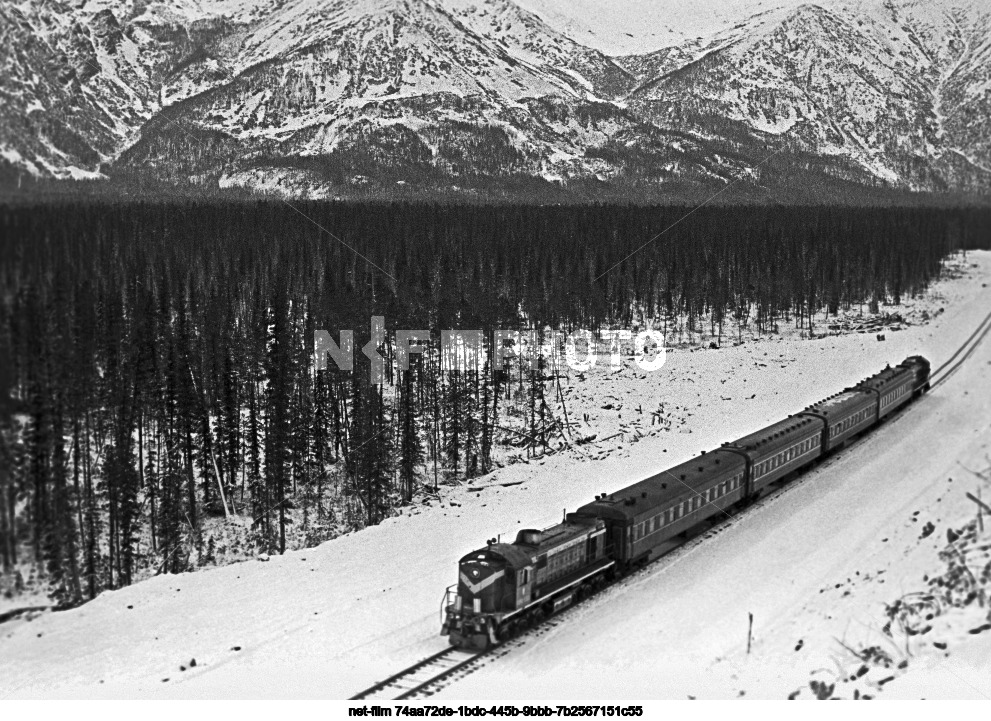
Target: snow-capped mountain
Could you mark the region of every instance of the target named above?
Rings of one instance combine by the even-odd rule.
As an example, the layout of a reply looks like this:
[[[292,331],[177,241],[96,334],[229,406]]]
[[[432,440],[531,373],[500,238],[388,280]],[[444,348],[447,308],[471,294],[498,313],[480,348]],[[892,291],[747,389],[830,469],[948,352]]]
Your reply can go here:
[[[566,7],[546,0],[136,0],[25,0],[0,5],[3,75],[0,79],[0,156],[11,166],[34,174],[81,177],[138,170],[173,180],[270,187],[286,192],[325,195],[351,183],[451,183],[465,177],[595,178],[620,182],[722,181],[743,175],[764,183],[784,167],[856,181],[922,189],[985,189],[991,184],[991,10],[975,0],[946,0],[935,5],[914,0],[881,0],[796,6],[788,0],[728,24],[726,10],[718,31],[670,44],[653,24],[631,46],[652,51],[610,55],[582,43],[581,2],[568,21]],[[774,152],[774,162],[752,169]]]
[[[935,11],[932,5],[916,2],[878,6],[867,3],[830,9],[808,4],[782,14],[772,13],[754,18],[743,27],[717,37],[694,62],[679,63],[634,90],[627,99],[645,117],[704,132],[713,117],[740,121],[753,130],[779,136],[822,155],[847,157],[884,180],[926,187],[963,185],[984,178],[991,165],[988,146],[991,105],[988,81],[991,69],[991,15],[957,8]]]

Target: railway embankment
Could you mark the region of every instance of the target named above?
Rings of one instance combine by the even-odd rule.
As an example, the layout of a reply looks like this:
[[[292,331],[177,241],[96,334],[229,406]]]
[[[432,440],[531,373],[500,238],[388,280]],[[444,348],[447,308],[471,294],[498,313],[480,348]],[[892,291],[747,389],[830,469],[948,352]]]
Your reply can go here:
[[[991,504],[986,503],[991,491],[991,461],[983,470],[964,472],[954,491],[973,502],[974,516],[945,523],[931,513],[919,513],[913,520],[918,524],[920,544],[935,538],[942,547],[914,586],[884,603],[883,622],[875,643],[853,645],[837,640],[844,653],[838,655],[837,671],[820,670],[811,674],[808,685],[792,692],[788,698],[848,699],[897,698],[984,698],[983,683],[971,676],[985,672],[991,661]]]

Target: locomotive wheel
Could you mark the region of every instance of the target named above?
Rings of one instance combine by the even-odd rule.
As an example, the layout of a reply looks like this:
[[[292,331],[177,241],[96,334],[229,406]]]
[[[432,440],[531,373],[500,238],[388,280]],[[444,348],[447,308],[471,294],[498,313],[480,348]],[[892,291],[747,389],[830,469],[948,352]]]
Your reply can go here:
[[[509,640],[516,637],[520,630],[518,622],[514,620],[498,630],[498,638],[503,641]]]

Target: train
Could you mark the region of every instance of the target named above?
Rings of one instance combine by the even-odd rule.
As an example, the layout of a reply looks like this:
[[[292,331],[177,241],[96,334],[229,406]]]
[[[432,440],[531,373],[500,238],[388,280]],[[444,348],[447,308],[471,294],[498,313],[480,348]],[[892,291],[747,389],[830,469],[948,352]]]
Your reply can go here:
[[[512,544],[493,540],[460,558],[457,583],[447,588],[442,601],[442,633],[453,646],[483,651],[517,634],[680,545],[702,527],[753,502],[774,485],[783,484],[929,390],[931,366],[927,359],[917,354],[811,406],[798,413],[615,492],[600,494],[550,528],[521,530]]]

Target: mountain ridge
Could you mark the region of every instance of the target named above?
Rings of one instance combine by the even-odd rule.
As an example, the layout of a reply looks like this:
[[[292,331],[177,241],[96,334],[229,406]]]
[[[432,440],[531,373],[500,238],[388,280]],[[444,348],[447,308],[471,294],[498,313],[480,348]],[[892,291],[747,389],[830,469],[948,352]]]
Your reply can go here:
[[[11,172],[80,179],[143,172],[172,182],[251,187],[295,196],[332,197],[358,185],[466,185],[479,178],[533,178],[558,184],[584,180],[661,188],[673,182],[719,186],[738,179],[769,187],[786,181],[777,169],[786,158],[797,174],[919,191],[985,192],[991,183],[991,12],[965,0],[943,2],[938,10],[913,0],[826,6],[810,3],[760,12],[712,35],[638,55],[608,56],[551,28],[535,13],[512,0],[296,0],[259,3],[242,0],[184,0],[179,2],[27,0],[0,7],[9,46],[3,64],[0,159]],[[782,161],[761,169],[754,166],[772,152]]]

